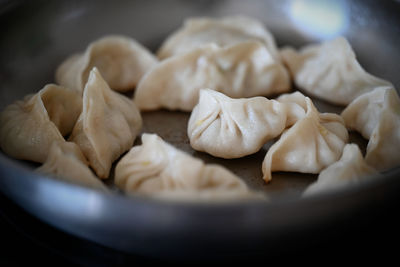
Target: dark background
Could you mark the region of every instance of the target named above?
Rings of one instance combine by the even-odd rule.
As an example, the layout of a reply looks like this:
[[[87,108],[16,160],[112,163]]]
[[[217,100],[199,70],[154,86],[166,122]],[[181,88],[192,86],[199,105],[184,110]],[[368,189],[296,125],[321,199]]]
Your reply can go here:
[[[266,265],[272,262],[280,264],[285,263],[315,263],[319,264],[334,263],[357,263],[375,261],[381,264],[398,262],[398,257],[400,250],[400,220],[398,215],[399,211],[400,197],[398,196],[389,202],[379,203],[354,214],[353,219],[341,220],[329,225],[325,225],[318,229],[313,229],[313,233],[305,232],[290,233],[290,237],[282,237],[282,241],[276,244],[275,248],[247,253],[243,255],[227,255],[212,261],[219,263],[258,264]],[[47,264],[87,266],[123,266],[163,264],[196,264],[203,265],[211,262],[200,258],[190,258],[183,261],[159,259],[133,254],[128,255],[67,234],[48,225],[31,216],[5,196],[0,193],[0,234],[2,246],[0,253],[0,266],[12,266],[24,264]]]

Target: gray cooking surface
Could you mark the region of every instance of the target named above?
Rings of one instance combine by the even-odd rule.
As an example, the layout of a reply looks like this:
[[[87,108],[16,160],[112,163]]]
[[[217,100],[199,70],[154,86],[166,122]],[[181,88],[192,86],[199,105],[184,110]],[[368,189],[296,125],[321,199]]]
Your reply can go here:
[[[208,15],[217,17],[229,14],[247,14],[262,20],[272,32],[280,46],[291,45],[298,47],[305,44],[331,38],[335,35],[341,34],[348,37],[355,50],[360,61],[366,69],[375,75],[388,79],[395,84],[399,84],[397,69],[393,67],[400,59],[397,49],[393,42],[383,42],[378,40],[387,40],[384,24],[391,22],[376,19],[384,14],[376,13],[374,21],[369,19],[370,13],[354,3],[342,1],[319,1],[322,3],[307,6],[307,1],[279,1],[279,3],[259,1],[169,1],[127,1],[119,5],[103,2],[94,4],[88,2],[78,5],[67,2],[48,2],[35,12],[20,12],[21,20],[6,20],[7,30],[0,43],[1,58],[0,75],[0,108],[30,93],[38,91],[47,83],[54,82],[53,75],[57,66],[70,54],[84,50],[88,43],[106,34],[127,34],[155,51],[167,35],[179,27],[185,18],[192,16]],[[154,132],[175,146],[209,163],[216,163],[224,165],[245,180],[250,187],[270,193],[281,192],[299,194],[312,182],[316,179],[317,175],[293,173],[274,173],[272,183],[266,184],[261,178],[261,163],[272,141],[256,154],[239,159],[229,160],[220,159],[195,151],[190,147],[186,131],[187,123],[190,113],[163,111],[143,112],[144,123],[143,132]],[[320,23],[326,21],[319,17],[306,19],[301,16],[314,9],[319,10],[329,9],[331,22],[321,26],[327,29],[311,29],[309,23]],[[338,113],[343,109],[314,99],[320,111]],[[367,142],[354,133],[352,141],[362,145],[363,150]],[[355,18],[348,13],[360,11],[360,15]],[[172,4],[175,8],[168,8]]]

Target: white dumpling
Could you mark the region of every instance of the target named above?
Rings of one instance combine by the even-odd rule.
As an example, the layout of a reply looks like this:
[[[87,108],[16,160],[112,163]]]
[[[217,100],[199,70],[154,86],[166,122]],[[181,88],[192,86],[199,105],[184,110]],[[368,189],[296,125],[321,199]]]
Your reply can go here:
[[[280,95],[277,100],[281,103],[290,106],[287,110],[287,126],[291,126],[297,122],[297,121],[305,116],[307,108],[307,103],[306,98],[303,94],[298,91],[295,92],[287,94],[284,94]]]
[[[181,198],[190,199],[203,199],[207,200],[220,199],[237,199],[241,198],[254,197],[259,194],[252,193],[243,181],[228,170],[220,166],[211,164],[205,164],[200,160],[193,157],[177,149],[165,142],[155,134],[142,134],[142,145],[133,147],[118,163],[115,170],[115,184],[124,191],[130,194],[134,194],[145,195],[155,197],[179,199]]]
[[[348,134],[342,118],[338,115],[330,113],[319,113],[313,104],[310,98],[303,96],[303,103],[299,103],[299,93],[282,96],[282,102],[289,102],[293,97],[293,103],[297,103],[301,106],[305,107],[305,113],[303,117],[299,116],[293,126],[283,132],[279,140],[271,146],[266,155],[262,164],[263,177],[266,182],[271,181],[271,172],[278,171],[284,171],[316,174],[340,158],[343,149],[348,140]]]
[[[122,95],[111,90],[95,67],[91,72],[83,93],[83,109],[69,139],[78,144],[93,169],[99,178],[107,178],[113,161],[117,159],[120,155],[131,148],[136,137],[142,126],[142,120],[139,112],[132,100]]]
[[[256,152],[268,141],[280,135],[287,125],[287,109],[292,107],[280,102],[261,97],[234,99],[228,97],[221,93],[207,89],[202,89],[200,92],[199,102],[193,110],[188,125],[188,135],[192,148],[196,150],[206,152],[216,157],[229,158],[237,158],[252,154]],[[304,111],[299,106],[297,110]]]
[[[212,44],[194,50],[188,53],[176,56],[163,61],[147,73],[140,82],[135,92],[135,100],[140,110],[153,110],[161,108],[176,110],[191,111],[198,101],[199,90],[203,88],[209,88],[223,93],[231,97],[249,97],[262,95],[267,96],[289,91],[291,85],[289,75],[284,67],[280,62],[275,60],[264,46],[258,42],[249,41],[222,48]]]
[[[120,91],[127,91],[133,89],[144,74],[152,67],[157,64],[158,61],[154,55],[144,47],[132,38],[121,36],[107,36],[94,41],[89,45],[84,53],[74,55],[66,59],[57,69],[55,77],[56,82],[71,89],[81,92],[86,84],[89,74],[93,67],[97,67],[106,81],[113,90]]]
[[[323,192],[353,184],[357,184],[378,174],[377,171],[366,163],[360,150],[356,144],[347,144],[344,148],[341,158],[336,162],[329,166],[320,173],[317,181],[310,185],[305,191],[303,195],[308,196],[317,193]]]
[[[376,86],[390,85],[390,83],[374,76],[366,72],[357,61],[355,54],[347,40],[341,36],[336,39],[319,44],[309,45],[299,50],[298,52],[291,48],[286,48],[281,51],[281,56],[291,73],[293,77],[295,84],[306,93],[335,104],[346,105],[360,95],[373,90]]]
[[[341,114],[344,119],[347,127],[351,130],[355,130],[361,133],[365,139],[369,139],[366,156],[366,162],[372,166],[379,170],[385,170],[400,165],[400,99],[395,89],[390,87],[378,87],[373,91],[360,96],[353,101]]]
[[[245,41],[252,40],[258,41],[264,44],[268,49],[273,57],[277,59],[278,57],[278,52],[274,39],[272,35],[261,22],[255,19],[243,16],[229,16],[218,19],[202,17],[204,18],[192,18],[185,20],[183,27],[172,34],[166,39],[157,53],[157,55],[161,60],[171,56],[188,52],[203,45],[211,43],[215,43],[221,46],[225,46],[234,44]]]
[[[87,160],[83,155],[79,147],[75,143],[69,142],[61,142],[59,143],[53,143],[51,147],[47,158],[43,165],[36,170],[37,172],[50,175],[52,177],[72,183],[96,189],[104,192],[108,192],[107,188],[92,172],[89,168]]]
[[[27,160],[42,163],[46,160],[50,147],[53,142],[64,142],[64,136],[68,135],[72,130],[82,108],[82,98],[78,93],[57,85],[48,84],[36,94],[27,96],[24,100],[18,101],[6,107],[0,114],[0,145],[2,150],[7,154],[17,159]]]

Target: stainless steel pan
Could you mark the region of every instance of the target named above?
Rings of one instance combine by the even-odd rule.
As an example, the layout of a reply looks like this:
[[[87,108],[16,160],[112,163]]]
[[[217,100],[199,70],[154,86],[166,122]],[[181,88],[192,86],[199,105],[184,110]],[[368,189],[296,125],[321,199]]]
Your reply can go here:
[[[35,166],[27,162],[16,161],[0,153],[0,190],[29,212],[47,223],[72,234],[121,251],[172,257],[196,255],[208,256],[247,251],[254,251],[283,246],[283,241],[291,240],[295,233],[316,234],[316,229],[350,219],[355,220],[353,214],[384,207],[394,200],[400,189],[400,167],[390,170],[377,179],[361,185],[306,199],[298,198],[301,192],[316,176],[276,173],[271,185],[265,185],[261,178],[261,163],[267,147],[254,155],[238,160],[229,161],[216,159],[201,153],[196,153],[188,146],[186,134],[187,113],[160,111],[143,114],[145,122],[144,131],[156,132],[171,143],[208,162],[215,162],[225,165],[243,178],[251,187],[265,191],[272,196],[269,203],[259,201],[218,204],[195,204],[164,202],[138,197],[127,198],[121,194],[104,195],[93,191],[40,176],[32,171]],[[192,16],[219,16],[233,14],[245,14],[262,20],[275,36],[279,45],[289,44],[297,46],[342,35],[348,38],[355,50],[360,62],[367,70],[375,75],[391,81],[396,87],[400,89],[400,77],[398,73],[400,58],[400,32],[399,3],[392,1],[306,1],[296,0],[274,1],[177,1],[147,1],[8,1],[1,3],[0,22],[2,30],[0,42],[0,108],[41,88],[48,82],[52,82],[55,69],[62,60],[72,53],[83,50],[89,42],[105,34],[116,33],[130,35],[154,51],[166,36],[181,25],[183,19]],[[340,108],[317,101],[319,109],[340,112]],[[353,139],[365,145],[365,141]]]

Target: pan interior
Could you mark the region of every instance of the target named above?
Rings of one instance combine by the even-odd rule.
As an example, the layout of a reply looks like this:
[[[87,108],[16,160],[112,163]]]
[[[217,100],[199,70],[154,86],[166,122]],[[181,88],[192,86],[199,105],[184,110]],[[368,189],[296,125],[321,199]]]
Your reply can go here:
[[[39,1],[4,8],[0,21],[5,30],[0,41],[0,109],[27,94],[38,91],[46,84],[54,81],[54,70],[69,55],[84,50],[88,43],[106,34],[123,34],[133,37],[153,51],[157,49],[165,38],[182,24],[185,18],[195,16],[205,16],[220,17],[225,15],[242,14],[257,18],[264,22],[274,35],[279,46],[289,45],[297,47],[310,43],[329,39],[343,34],[351,43],[361,64],[368,72],[392,82],[396,87],[400,89],[400,78],[397,72],[400,53],[397,45],[400,40],[400,33],[399,20],[390,5],[398,6],[392,3],[384,3],[378,8],[372,3],[362,5],[360,1],[201,1],[152,1],[125,1],[115,4],[109,2]],[[240,159],[226,160],[213,157],[204,153],[194,151],[189,144],[186,129],[190,113],[161,110],[142,113],[144,121],[143,132],[157,133],[165,140],[180,149],[209,163],[221,164],[240,176],[251,188],[269,193],[272,197],[283,192],[299,196],[305,188],[316,179],[317,175],[293,173],[274,173],[272,182],[267,184],[262,180],[261,165],[267,151],[272,142],[268,143],[257,153]],[[321,112],[339,112],[343,109],[314,98],[316,105]],[[356,133],[351,133],[351,141],[357,143],[364,151],[367,142]],[[34,169],[37,165],[21,162],[20,164]],[[34,6],[36,12],[30,12]]]

